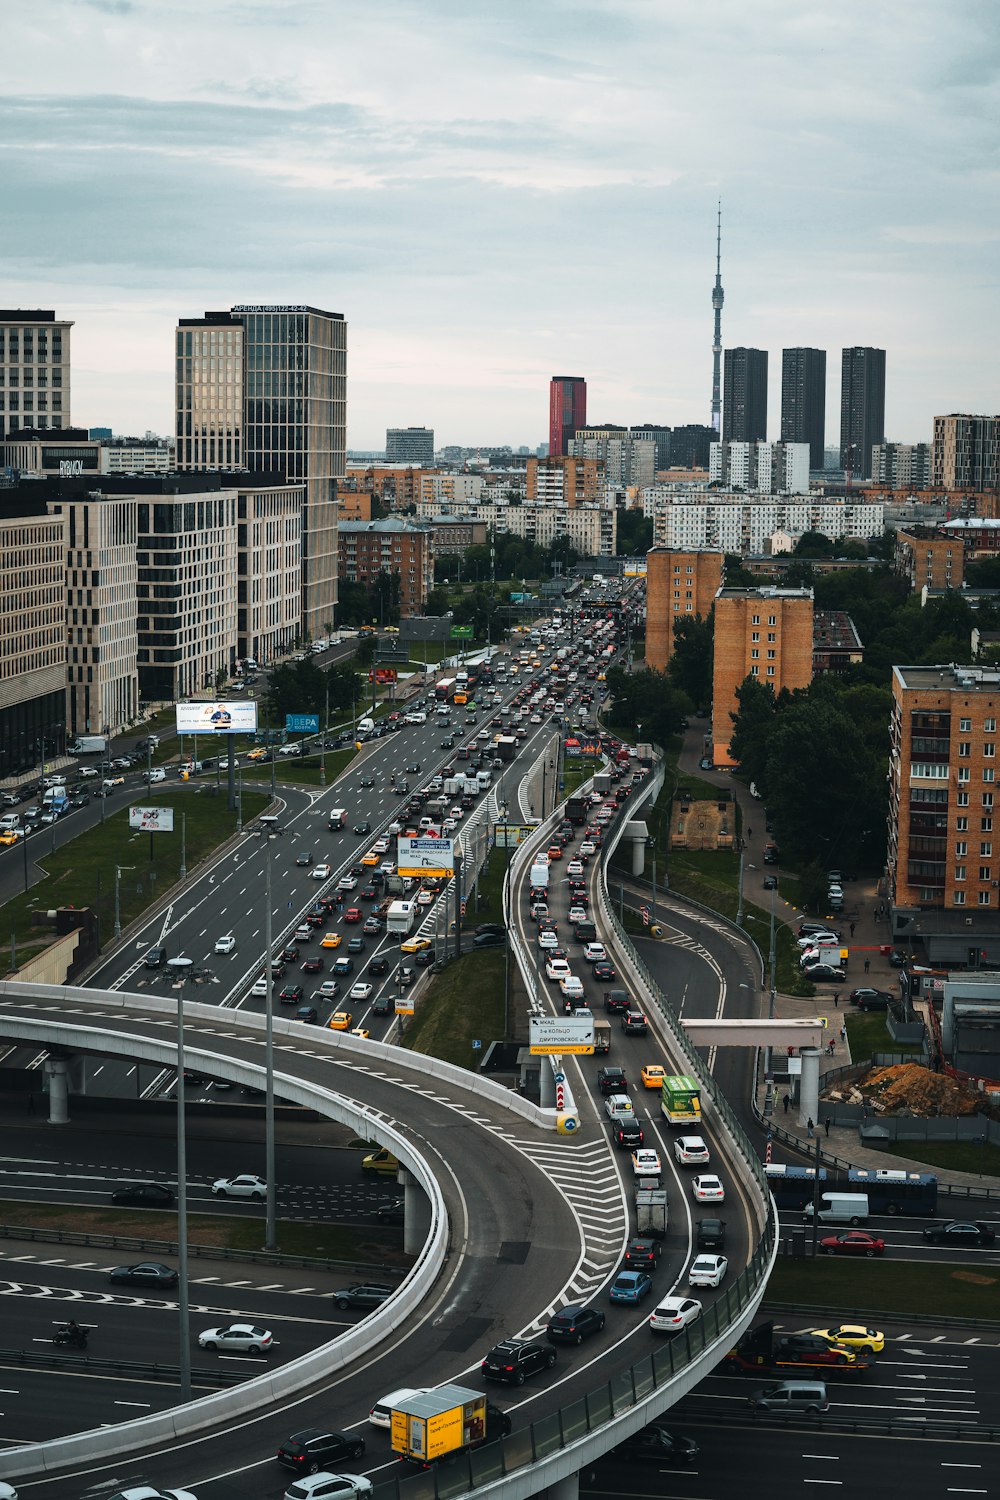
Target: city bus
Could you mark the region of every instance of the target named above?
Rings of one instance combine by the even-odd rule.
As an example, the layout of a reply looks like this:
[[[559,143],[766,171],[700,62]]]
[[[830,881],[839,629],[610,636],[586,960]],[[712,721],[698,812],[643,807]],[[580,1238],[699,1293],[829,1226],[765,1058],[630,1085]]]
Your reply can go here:
[[[688,1075],[669,1075],[664,1077],[661,1087],[661,1112],[671,1125],[699,1124],[701,1120],[700,1092],[698,1082]]]
[[[801,1209],[813,1201],[817,1174],[817,1168],[773,1163],[764,1167],[768,1183],[776,1204],[780,1208]],[[829,1187],[827,1170],[821,1167],[818,1171],[821,1192]]]
[[[932,1173],[912,1173],[899,1169],[863,1169],[853,1168],[848,1171],[844,1185],[847,1191],[867,1193],[871,1212],[876,1214],[933,1216],[936,1212],[938,1195],[938,1178]]]

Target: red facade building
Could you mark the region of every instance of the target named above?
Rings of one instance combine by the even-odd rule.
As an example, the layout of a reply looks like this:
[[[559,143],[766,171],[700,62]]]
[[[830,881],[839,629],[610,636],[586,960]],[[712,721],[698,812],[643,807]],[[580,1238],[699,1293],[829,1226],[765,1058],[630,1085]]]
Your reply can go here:
[[[550,418],[549,457],[566,456],[568,452],[568,445],[577,430],[586,427],[586,380],[581,377],[555,376],[550,380]]]

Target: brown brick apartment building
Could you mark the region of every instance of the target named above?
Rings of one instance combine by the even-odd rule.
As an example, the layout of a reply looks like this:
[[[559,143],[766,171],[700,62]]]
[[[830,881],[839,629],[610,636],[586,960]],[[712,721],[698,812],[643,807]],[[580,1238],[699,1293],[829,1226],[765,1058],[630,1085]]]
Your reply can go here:
[[[400,587],[400,610],[403,617],[422,614],[433,579],[433,537],[429,527],[400,518],[363,522],[343,522],[338,529],[339,577],[371,587],[381,572],[398,575]]]
[[[996,932],[1000,890],[1000,847],[994,827],[1000,712],[1000,673],[995,668],[943,666],[893,667],[890,763],[890,794],[887,866],[894,908],[967,910],[970,930],[986,923]]]
[[[663,671],[672,655],[674,626],[679,618],[708,617],[722,583],[724,556],[721,552],[705,551],[682,552],[666,548],[656,548],[647,553],[646,587],[647,609],[645,662],[647,667]]]
[[[526,466],[526,504],[552,503],[573,506],[598,503],[604,485],[604,466],[598,459],[561,456],[553,456],[540,459],[529,457]]]
[[[964,544],[962,536],[935,532],[909,532],[898,531],[896,537],[894,559],[894,570],[908,581],[912,592],[918,592],[924,588],[960,588],[964,580]]]
[[[783,688],[793,690],[809,686],[813,669],[813,594],[809,588],[722,589],[715,601],[712,740],[715,765],[733,764],[729,749],[733,728],[732,715],[737,711],[737,690],[747,676],[757,677],[778,693]]]

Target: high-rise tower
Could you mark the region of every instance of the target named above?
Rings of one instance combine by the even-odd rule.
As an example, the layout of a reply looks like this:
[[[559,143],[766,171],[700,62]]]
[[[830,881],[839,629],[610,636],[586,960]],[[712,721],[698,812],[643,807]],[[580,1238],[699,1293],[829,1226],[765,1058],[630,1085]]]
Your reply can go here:
[[[586,426],[587,395],[586,382],[583,377],[553,376],[550,382],[550,421],[549,456],[566,456],[569,452],[569,445],[576,431]]]
[[[714,313],[713,369],[711,424],[717,436],[721,431],[721,314],[724,302],[724,292],[721,281],[721,199],[717,211],[717,262],[715,283],[712,294],[712,304]]]
[[[884,424],[886,356],[885,350],[868,347],[855,347],[842,350],[841,423],[840,450],[841,467],[861,479],[870,478],[872,471],[872,447],[885,442]]]
[[[724,442],[757,442],[766,440],[768,364],[768,351],[742,347],[725,350],[724,415],[722,438]]]
[[[802,347],[782,349],[781,423],[780,435],[783,442],[808,443],[810,448],[810,468],[821,471],[824,463],[826,380],[826,352],[820,349]]]

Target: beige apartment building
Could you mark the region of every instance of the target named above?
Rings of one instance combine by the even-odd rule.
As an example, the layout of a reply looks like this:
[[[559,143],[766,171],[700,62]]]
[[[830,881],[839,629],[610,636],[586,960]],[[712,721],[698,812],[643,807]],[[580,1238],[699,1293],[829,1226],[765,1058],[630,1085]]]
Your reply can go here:
[[[604,465],[597,458],[589,457],[554,456],[540,459],[528,457],[526,468],[526,500],[529,505],[563,505],[569,507],[598,503],[603,493],[604,481]]]
[[[70,339],[71,321],[57,319],[54,311],[39,309],[0,309],[0,442],[23,429],[58,429],[70,426]]]
[[[49,513],[43,494],[33,485],[0,490],[0,781],[22,774],[40,764],[44,756],[62,750],[65,742],[66,663],[65,519]]]
[[[237,487],[239,597],[237,608],[237,655],[264,664],[289,651],[301,636],[302,549],[302,519],[305,500],[305,485],[255,483],[253,474]]]

